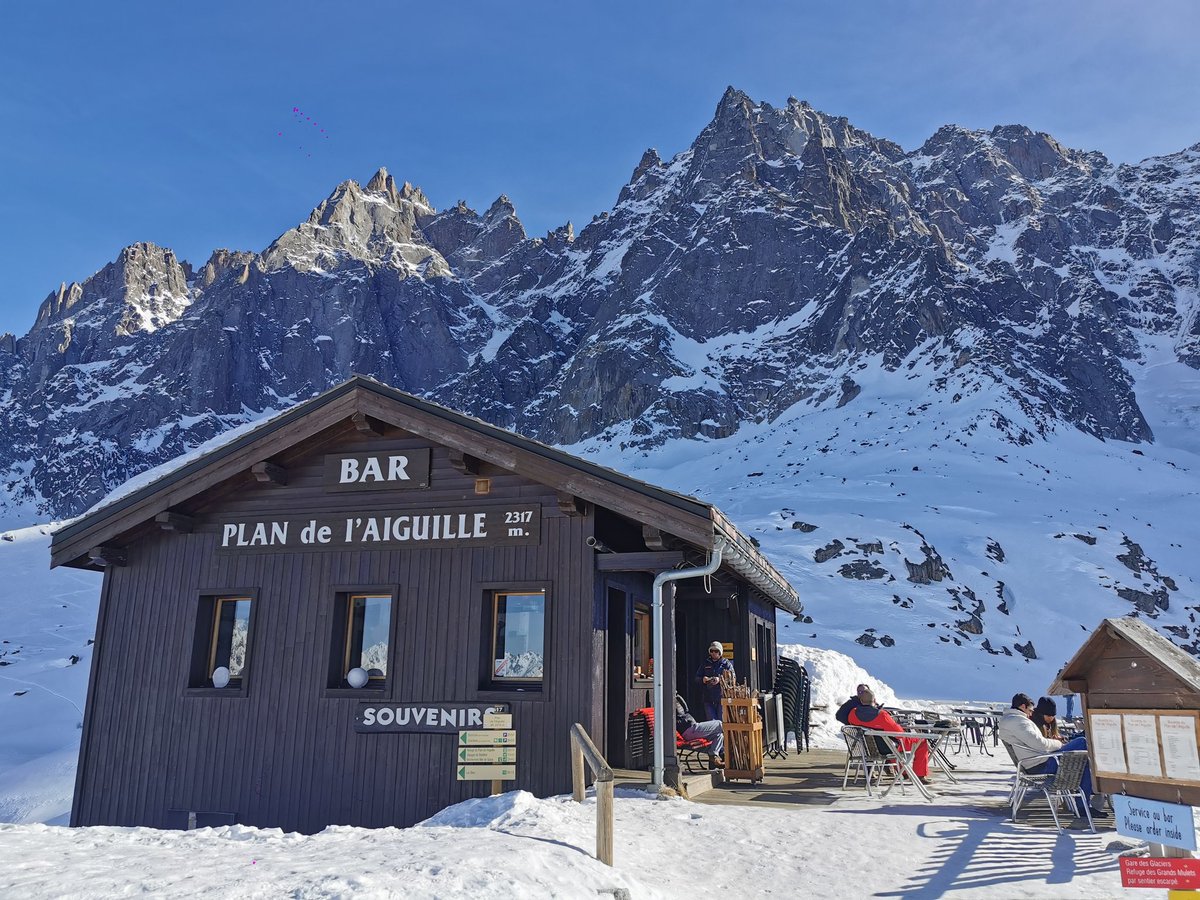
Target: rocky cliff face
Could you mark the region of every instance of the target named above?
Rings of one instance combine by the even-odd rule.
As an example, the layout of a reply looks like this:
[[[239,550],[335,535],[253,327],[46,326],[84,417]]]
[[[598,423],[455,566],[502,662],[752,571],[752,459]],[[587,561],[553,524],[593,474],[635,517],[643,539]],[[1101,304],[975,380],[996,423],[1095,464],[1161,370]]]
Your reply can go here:
[[[345,181],[300,224],[259,253],[219,250],[196,271],[167,249],[136,243],[93,277],[50,294],[27,336],[0,336],[0,489],[10,517],[78,514],[122,480],[237,424],[302,399],[357,371],[555,444],[595,438],[646,449],[671,438],[722,436],[749,422],[771,422],[789,410],[861,405],[862,378],[880,371],[900,386],[916,372],[933,373],[923,415],[944,417],[946,441],[969,444],[983,429],[1019,446],[1065,429],[1132,443],[1155,439],[1138,402],[1134,372],[1153,354],[1200,366],[1197,284],[1200,275],[1200,146],[1133,166],[1114,166],[1098,153],[1073,150],[1019,125],[980,132],[945,126],[912,153],[793,99],[778,109],[729,89],[694,145],[667,161],[648,150],[613,206],[576,234],[569,225],[540,238],[527,237],[511,203],[502,196],[482,215],[460,203],[440,212],[420,190],[381,171],[364,186]],[[953,414],[962,397],[990,397],[966,415]]]

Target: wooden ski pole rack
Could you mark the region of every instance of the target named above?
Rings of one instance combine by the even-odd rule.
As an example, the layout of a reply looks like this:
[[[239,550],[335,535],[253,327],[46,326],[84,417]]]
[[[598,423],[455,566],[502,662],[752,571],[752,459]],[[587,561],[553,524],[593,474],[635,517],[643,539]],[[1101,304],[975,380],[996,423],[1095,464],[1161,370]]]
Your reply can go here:
[[[723,731],[726,767],[723,772],[726,779],[745,779],[754,782],[763,781],[764,775],[763,724],[759,716],[757,699],[750,697],[726,697],[722,698]]]

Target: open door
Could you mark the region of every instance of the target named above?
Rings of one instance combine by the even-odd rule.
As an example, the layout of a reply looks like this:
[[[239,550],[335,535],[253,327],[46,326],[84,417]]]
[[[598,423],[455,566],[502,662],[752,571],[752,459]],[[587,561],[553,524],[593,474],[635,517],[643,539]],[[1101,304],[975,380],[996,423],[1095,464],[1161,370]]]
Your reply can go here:
[[[628,618],[628,595],[624,590],[611,586],[606,586],[607,614],[607,652],[605,682],[605,697],[607,746],[603,749],[609,766],[623,768],[628,766],[626,747],[627,712],[626,708],[627,686],[630,676]]]

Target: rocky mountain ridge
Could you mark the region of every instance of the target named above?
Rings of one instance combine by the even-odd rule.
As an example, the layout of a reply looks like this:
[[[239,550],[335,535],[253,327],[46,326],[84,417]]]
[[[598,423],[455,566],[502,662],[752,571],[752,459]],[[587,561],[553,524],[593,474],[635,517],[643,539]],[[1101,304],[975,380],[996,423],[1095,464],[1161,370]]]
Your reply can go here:
[[[979,132],[947,125],[912,153],[794,99],[777,109],[730,88],[692,146],[667,161],[647,150],[615,204],[576,235],[570,225],[539,238],[528,238],[510,201],[501,196],[482,216],[461,203],[439,212],[419,189],[380,170],[365,186],[344,181],[299,225],[259,252],[217,250],[198,270],[153,244],[134,244],[93,277],[51,293],[27,336],[0,338],[0,484],[7,506],[40,515],[77,514],[125,478],[224,430],[361,372],[551,443],[566,444],[597,438],[646,449],[669,439],[723,437],[747,422],[771,421],[799,403],[814,409],[855,403],[857,367],[876,359],[899,380],[917,368],[938,372],[927,403],[946,408],[978,392],[1000,398],[946,437],[968,444],[979,428],[996,430],[1018,446],[1066,429],[1133,443],[1155,439],[1137,401],[1131,368],[1160,351],[1197,366],[1200,146],[1133,166],[1113,166],[1100,153],[1077,151],[1019,125]]]

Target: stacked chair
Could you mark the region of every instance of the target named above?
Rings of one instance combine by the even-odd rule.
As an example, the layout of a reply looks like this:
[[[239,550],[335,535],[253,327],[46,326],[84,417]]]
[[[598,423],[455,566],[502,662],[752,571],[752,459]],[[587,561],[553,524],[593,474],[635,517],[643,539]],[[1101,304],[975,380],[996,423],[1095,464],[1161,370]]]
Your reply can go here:
[[[805,668],[790,657],[779,657],[774,688],[783,698],[785,730],[795,733],[798,751],[809,750],[809,739],[811,688],[810,678]]]

